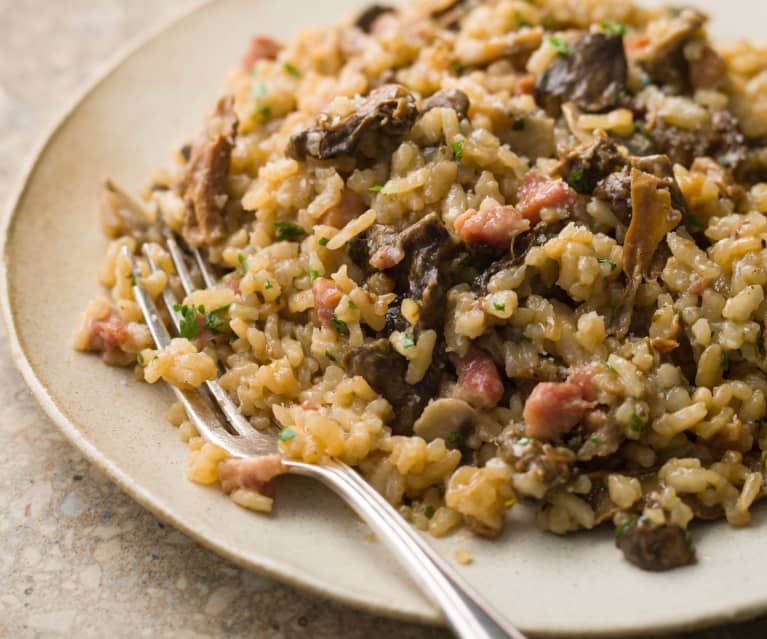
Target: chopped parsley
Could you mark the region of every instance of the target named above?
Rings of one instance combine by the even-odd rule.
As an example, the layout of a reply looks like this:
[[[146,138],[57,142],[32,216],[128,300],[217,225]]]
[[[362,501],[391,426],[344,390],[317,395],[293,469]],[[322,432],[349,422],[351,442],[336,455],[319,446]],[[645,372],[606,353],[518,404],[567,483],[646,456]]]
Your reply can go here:
[[[382,191],[383,187],[382,185],[376,185],[369,187],[369,191],[376,193],[380,193]]]
[[[273,287],[273,283],[270,281],[272,280],[267,279],[264,283],[264,289],[267,290],[272,289]]]
[[[627,32],[626,26],[624,24],[617,22],[602,22],[600,25],[602,31],[610,35],[625,36]]]
[[[701,229],[705,228],[705,222],[698,217],[694,215],[689,215],[688,220],[689,224],[697,228]]]
[[[615,529],[615,536],[617,540],[628,530],[636,526],[638,521],[635,517],[627,520],[622,524]]]
[[[589,194],[591,191],[589,180],[584,169],[579,168],[571,170],[567,176],[566,182],[578,193],[583,194]]]
[[[310,277],[310,282],[314,282],[319,276],[318,270],[310,269],[309,273]]]
[[[425,507],[423,512],[427,519],[431,519],[434,516],[435,512],[435,508],[431,505],[429,505]]]
[[[281,441],[285,442],[295,438],[297,434],[291,429],[286,427],[282,429],[279,433],[278,438]]]
[[[225,331],[228,326],[225,316],[230,306],[231,305],[225,305],[210,312],[205,315],[205,325],[212,333],[221,333]]]
[[[284,70],[294,77],[300,77],[301,73],[296,66],[289,62],[285,62],[283,65]]]
[[[181,304],[175,304],[173,309],[181,315],[181,319],[179,323],[179,331],[182,337],[191,340],[198,336],[200,331],[200,325],[198,319],[198,310],[193,306],[188,306]],[[200,312],[204,314],[204,307],[200,306]]]
[[[685,534],[685,540],[687,544],[690,549],[694,549],[694,539],[691,531],[686,529]]]
[[[326,358],[330,361],[335,362],[337,362],[337,359],[327,348],[324,354]]]
[[[726,351],[722,351],[721,356],[721,365],[722,369],[725,373],[729,372],[729,368],[730,368],[728,355]]]
[[[465,68],[463,64],[462,63],[458,61],[454,61],[451,65],[451,70],[455,73],[459,75],[462,74]]]
[[[132,287],[136,287],[137,285],[137,281],[134,273],[131,271],[129,275],[127,276],[130,281],[130,283]]]
[[[322,246],[326,246],[329,242],[329,238],[325,237],[321,237],[318,242],[319,245]]]
[[[402,336],[401,344],[403,348],[410,348],[414,346],[415,344],[415,340],[413,336],[408,334]]]
[[[543,20],[542,24],[545,29],[550,30],[554,29],[557,25],[557,21],[554,17],[550,16]]]
[[[238,254],[237,257],[238,261],[240,265],[240,271],[242,275],[246,275],[248,271],[248,264],[246,259],[244,255],[242,254]]]
[[[473,254],[468,254],[460,260],[458,264],[461,267],[476,270],[480,272],[484,272],[494,260],[490,257],[485,255]]]
[[[269,106],[262,103],[263,98],[266,96],[267,90],[266,85],[262,82],[260,82],[253,87],[251,94],[255,102],[254,113],[253,111],[252,119],[257,120],[259,117],[261,121],[267,121],[271,116],[271,110]]]
[[[145,359],[142,353],[140,352],[138,352],[136,357],[137,361],[140,365],[144,365],[145,361]]]
[[[451,147],[454,155],[455,159],[459,161],[462,160],[463,155],[463,151],[465,143],[465,140],[459,139],[452,143]]]
[[[532,437],[525,436],[518,439],[517,443],[523,445],[533,443],[537,441],[537,439]]]
[[[259,107],[256,111],[257,114],[261,119],[263,121],[270,119],[271,115],[271,109],[268,105],[264,105]]]
[[[567,58],[570,55],[571,51],[569,47],[561,37],[555,35],[551,35],[548,39],[549,44],[556,49],[559,54]]]
[[[464,442],[464,435],[460,432],[456,431],[452,431],[447,434],[446,439],[448,443],[459,446]]]
[[[262,82],[258,82],[253,88],[251,94],[253,99],[257,101],[261,100],[266,95],[267,91],[266,85]]]
[[[506,310],[506,305],[502,303],[494,303],[493,306],[496,311],[501,311],[501,312]]]
[[[516,117],[513,122],[512,129],[516,131],[520,131],[525,130],[526,122],[524,117]]]
[[[638,433],[642,433],[646,427],[646,422],[640,417],[636,414],[633,414],[630,420],[630,428],[632,432]]]
[[[275,237],[275,241],[288,241],[305,235],[305,231],[299,226],[291,222],[277,220],[273,223],[276,230]]]
[[[356,309],[357,307],[353,300],[348,300],[348,307],[351,309]]]
[[[519,10],[515,10],[514,15],[517,25],[517,26],[521,28],[526,27],[531,27],[534,25],[524,18],[524,17]]]
[[[348,326],[344,321],[340,320],[334,316],[331,318],[331,322],[337,333],[344,336],[349,336],[350,332]]]
[[[601,440],[600,436],[598,435],[592,435],[589,440],[591,443],[595,444],[599,444]]]
[[[616,262],[610,259],[606,258],[598,258],[598,262],[601,264],[605,264],[610,266],[611,270],[611,271],[615,271],[617,267],[617,266]]]

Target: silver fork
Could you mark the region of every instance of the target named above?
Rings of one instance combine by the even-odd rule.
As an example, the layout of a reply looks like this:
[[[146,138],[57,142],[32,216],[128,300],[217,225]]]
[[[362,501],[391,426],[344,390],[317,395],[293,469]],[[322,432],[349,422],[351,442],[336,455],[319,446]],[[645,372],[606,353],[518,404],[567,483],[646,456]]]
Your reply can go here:
[[[362,518],[394,554],[416,584],[441,610],[452,629],[463,639],[525,639],[524,635],[515,628],[458,574],[386,500],[349,466],[332,458],[318,465],[283,458],[283,463],[288,472],[318,480],[335,492]],[[172,388],[198,432],[207,440],[223,448],[232,456],[242,458],[279,453],[276,432],[261,432],[252,427],[216,380],[204,384],[226,420],[227,429],[200,393]],[[158,349],[167,346],[171,338],[151,297],[139,284],[140,272],[130,251],[124,246],[123,251],[130,261],[133,277],[133,292]],[[185,254],[168,228],[161,228],[185,293],[189,294],[195,287],[186,263]],[[166,286],[163,295],[163,302],[178,331],[180,318],[174,308],[178,301],[170,287]],[[215,279],[200,252],[193,248],[192,254],[206,286],[213,286]],[[144,254],[153,273],[159,268],[145,247]]]

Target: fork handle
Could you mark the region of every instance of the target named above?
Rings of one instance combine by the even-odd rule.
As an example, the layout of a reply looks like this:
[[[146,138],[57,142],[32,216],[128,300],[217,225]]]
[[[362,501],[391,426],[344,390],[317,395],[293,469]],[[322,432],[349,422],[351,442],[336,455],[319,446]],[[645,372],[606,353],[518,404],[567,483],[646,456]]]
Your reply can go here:
[[[318,465],[287,461],[287,465],[292,473],[318,479],[342,498],[371,528],[395,555],[411,577],[426,595],[441,609],[450,626],[461,639],[525,639],[524,635],[514,628],[495,611],[432,549],[382,496],[347,466],[337,463]]]

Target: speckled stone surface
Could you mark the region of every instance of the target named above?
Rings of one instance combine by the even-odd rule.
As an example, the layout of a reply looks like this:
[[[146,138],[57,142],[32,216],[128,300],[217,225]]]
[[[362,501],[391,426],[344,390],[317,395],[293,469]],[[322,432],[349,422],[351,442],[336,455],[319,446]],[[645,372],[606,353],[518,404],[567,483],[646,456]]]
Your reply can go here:
[[[14,369],[7,350],[5,327],[0,330],[0,639],[22,637],[258,637],[262,639],[357,639],[433,639],[450,637],[449,632],[381,619],[309,596],[228,563],[162,523],[122,493],[70,446],[42,413]],[[0,203],[5,201],[11,184],[33,144],[78,86],[98,72],[101,62],[144,29],[195,4],[194,0],[0,0]],[[697,639],[755,639],[767,636],[767,619],[687,636]]]

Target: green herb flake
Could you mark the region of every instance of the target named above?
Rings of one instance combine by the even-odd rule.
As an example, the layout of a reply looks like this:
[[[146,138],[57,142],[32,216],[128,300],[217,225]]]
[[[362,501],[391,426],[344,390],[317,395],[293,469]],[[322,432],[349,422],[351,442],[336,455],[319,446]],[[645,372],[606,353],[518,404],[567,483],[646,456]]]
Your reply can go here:
[[[506,305],[502,303],[493,303],[493,306],[496,311],[498,311],[502,312],[506,310]]]
[[[591,443],[595,444],[599,444],[601,440],[600,436],[598,435],[592,435],[589,440]]]
[[[325,237],[321,237],[318,241],[318,244],[321,246],[326,246],[329,242],[329,238]]]
[[[348,307],[351,309],[357,309],[357,305],[352,300],[348,300]]]
[[[458,265],[462,268],[472,269],[480,272],[484,272],[489,267],[493,260],[490,256],[469,254],[460,259]]]
[[[401,344],[403,348],[410,348],[415,346],[415,338],[411,335],[407,334],[402,336]]]
[[[274,221],[274,226],[276,230],[275,237],[275,241],[287,241],[295,239],[305,235],[305,231],[299,226],[291,222],[283,221]]]
[[[262,122],[270,119],[271,115],[271,109],[268,105],[264,105],[257,108],[256,113],[260,118]]]
[[[460,432],[456,431],[452,431],[447,434],[446,439],[448,443],[458,446],[462,445],[464,441],[464,435]]]
[[[205,325],[212,333],[224,333],[228,327],[228,323],[225,316],[231,305],[226,305],[213,310],[205,315]]]
[[[295,77],[300,77],[301,73],[296,66],[289,62],[285,62],[283,65],[284,70],[291,75]]]
[[[382,191],[383,187],[382,185],[374,185],[368,188],[369,192],[379,193]]]
[[[516,23],[519,28],[528,27],[533,27],[532,23],[525,19],[525,18],[519,10],[515,10],[514,15]]]
[[[252,97],[255,101],[259,101],[265,97],[267,92],[267,87],[263,82],[259,82],[253,86],[251,93]]]
[[[137,285],[137,281],[134,273],[131,270],[131,272],[128,276],[128,278],[132,287],[136,287]]]
[[[248,270],[248,265],[247,260],[243,254],[237,254],[237,258],[240,265],[240,271],[243,276],[247,274]]]
[[[729,372],[730,367],[728,355],[726,351],[722,351],[721,356],[721,365],[722,369],[725,373]]]
[[[591,191],[589,180],[584,169],[578,168],[570,171],[566,179],[567,183],[579,194],[589,194]]]
[[[462,74],[465,68],[463,64],[462,63],[458,61],[454,61],[451,65],[451,69],[454,73],[458,75]]]
[[[694,215],[689,215],[687,219],[690,225],[697,228],[702,229],[706,227],[705,222],[698,217]]]
[[[429,505],[425,507],[423,512],[427,519],[431,519],[433,517],[435,513],[435,508],[431,505]]]
[[[552,47],[556,49],[559,54],[567,58],[570,55],[571,51],[569,47],[561,37],[553,35],[548,38],[548,42]]]
[[[622,524],[616,528],[615,533],[616,539],[620,539],[625,532],[632,528],[636,526],[638,521],[637,518],[630,518]]]
[[[172,308],[181,315],[181,319],[179,323],[179,331],[182,337],[190,340],[196,338],[199,334],[200,330],[200,326],[198,318],[198,310],[192,306],[188,306],[180,304],[177,304]]]
[[[349,336],[350,332],[348,326],[344,321],[340,320],[333,316],[331,319],[331,323],[338,334],[344,336]]]
[[[319,276],[318,270],[310,269],[309,274],[310,278],[310,282],[314,282]]]
[[[465,141],[466,140],[460,139],[453,142],[451,146],[455,159],[459,161],[462,160]]]
[[[332,362],[337,362],[337,358],[328,350],[326,350],[324,354],[327,359]]]
[[[285,442],[293,439],[296,437],[296,433],[291,429],[286,427],[282,429],[279,433],[278,438],[281,441]]]
[[[616,22],[602,22],[600,25],[601,30],[605,33],[610,35],[625,36],[627,32],[626,26],[624,24]]]
[[[630,428],[632,432],[638,433],[642,433],[646,427],[646,423],[639,415],[633,414],[630,420]]]
[[[611,270],[611,271],[615,271],[617,267],[617,266],[616,262],[610,259],[606,258],[598,258],[598,262],[601,264],[609,265]]]
[[[524,117],[516,117],[513,121],[512,126],[513,131],[523,131],[526,125],[526,121]]]
[[[685,540],[687,544],[690,549],[694,549],[695,545],[694,543],[694,539],[691,531],[686,529],[685,534]]]
[[[272,280],[267,279],[264,283],[264,289],[267,290],[272,289],[273,287],[273,283],[270,281]]]
[[[145,359],[142,353],[140,352],[138,352],[136,357],[138,364],[143,365],[145,364]]]

